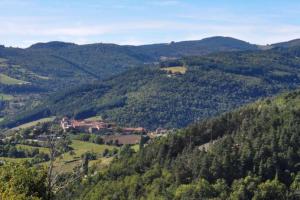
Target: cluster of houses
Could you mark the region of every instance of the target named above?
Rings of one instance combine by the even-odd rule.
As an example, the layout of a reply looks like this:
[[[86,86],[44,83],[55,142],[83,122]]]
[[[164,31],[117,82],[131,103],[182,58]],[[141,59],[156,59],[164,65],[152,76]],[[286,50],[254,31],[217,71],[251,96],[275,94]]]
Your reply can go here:
[[[73,130],[79,131],[87,133],[93,133],[100,134],[105,144],[115,144],[119,145],[130,144],[137,144],[141,142],[142,137],[148,136],[151,139],[158,137],[163,136],[167,134],[168,130],[159,128],[155,131],[151,132],[147,131],[145,128],[141,127],[133,128],[135,127],[117,127],[116,124],[107,122],[100,120],[76,120],[65,117],[61,121],[61,126],[64,131],[68,131]]]
[[[107,123],[103,121],[97,121],[79,120],[72,120],[66,117],[64,117],[61,121],[61,126],[62,128],[65,132],[71,130],[83,131],[86,132],[93,133],[97,131],[112,131],[114,127],[115,129],[115,124],[109,123]]]
[[[130,134],[134,133],[139,134],[144,134],[146,133],[146,129],[141,127],[135,128],[129,127],[131,128],[121,128],[116,126],[116,124],[102,121],[103,120],[79,120],[69,119],[65,116],[61,121],[61,126],[64,131],[73,130],[74,130],[91,133],[104,133],[109,134],[117,132],[123,134]]]

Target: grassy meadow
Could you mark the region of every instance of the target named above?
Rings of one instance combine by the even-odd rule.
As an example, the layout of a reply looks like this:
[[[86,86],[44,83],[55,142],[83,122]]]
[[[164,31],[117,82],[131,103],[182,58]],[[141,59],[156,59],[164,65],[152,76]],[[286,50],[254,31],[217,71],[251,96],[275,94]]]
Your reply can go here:
[[[0,83],[8,85],[14,85],[27,84],[28,82],[16,79],[8,76],[4,74],[0,74]]]
[[[55,117],[46,117],[48,118],[43,118],[38,120],[23,124],[12,129],[12,130],[16,130],[28,128],[35,126],[40,123],[43,123],[50,122],[54,121]]]
[[[170,67],[162,68],[160,69],[171,73],[178,73],[185,74],[187,70],[188,69],[184,66],[177,66],[175,67]]]

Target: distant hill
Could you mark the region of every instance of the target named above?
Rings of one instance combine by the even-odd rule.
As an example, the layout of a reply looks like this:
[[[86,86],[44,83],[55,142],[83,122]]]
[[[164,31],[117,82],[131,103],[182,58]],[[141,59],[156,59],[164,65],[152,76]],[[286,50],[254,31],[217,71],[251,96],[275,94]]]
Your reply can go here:
[[[118,74],[135,67],[140,67],[147,63],[157,62],[162,57],[179,57],[193,55],[202,55],[215,52],[228,51],[255,50],[255,46],[243,41],[231,38],[223,37],[214,37],[196,41],[179,42],[167,44],[159,44],[136,46],[98,43],[100,44],[77,45],[72,43],[59,42],[57,41],[45,43],[37,43],[26,49],[12,48],[0,48],[0,58],[6,60],[6,63],[9,68],[1,68],[1,72],[5,73],[13,78],[20,78],[24,81],[29,82],[46,90],[52,91],[64,88],[68,85],[76,85],[101,79],[105,79],[110,76]],[[36,78],[38,75],[49,79],[40,79]],[[31,77],[27,74],[35,73],[37,76]]]
[[[292,41],[283,42],[270,45],[273,47],[281,47],[286,48],[300,46],[300,39],[294,39],[296,40],[290,40]]]
[[[109,44],[99,43],[95,44],[81,45],[56,41],[45,43],[37,43],[26,49],[16,48],[6,48],[0,45],[0,75],[6,79],[1,78],[0,83],[0,93],[16,96],[13,100],[4,102],[0,101],[0,118],[16,113],[28,108],[30,109],[40,103],[41,100],[51,93],[83,84],[91,83],[106,79],[112,76],[117,75],[131,69],[143,67],[155,64],[162,59],[177,59],[183,56],[198,55],[202,55],[215,52],[226,51],[238,51],[251,50],[255,49],[255,45],[232,38],[218,37],[214,37],[196,41],[179,42],[167,44],[158,44],[137,46]],[[19,83],[28,83],[26,84],[17,84]],[[6,80],[14,80],[13,82]]]
[[[62,91],[54,94],[39,106],[2,121],[2,127],[12,126],[52,115],[62,116],[67,115],[71,117],[82,118],[89,117],[97,114],[108,120],[116,122],[121,125],[142,126],[151,129],[162,127],[170,128],[177,127],[184,127],[194,121],[222,113],[249,102],[255,101],[259,98],[276,94],[283,91],[294,89],[300,87],[300,47],[295,48],[277,48],[265,51],[256,51],[217,53],[203,56],[186,57],[176,60],[168,60],[160,63],[164,70],[157,66],[135,68],[104,81],[98,81],[94,83]],[[182,64],[182,72],[172,74],[168,67],[177,66]]]
[[[244,41],[233,38],[227,37],[215,36],[217,37],[204,38],[206,39],[191,41],[174,42],[163,44],[158,44],[148,45],[136,46],[135,51],[148,55],[153,58],[157,59],[164,56],[167,57],[177,57],[197,55],[203,55],[211,53],[226,51],[237,51],[254,50],[258,50],[257,46]]]
[[[73,43],[69,43],[57,41],[51,41],[53,42],[43,43],[37,43],[32,45],[27,49],[50,49],[55,50],[69,47],[73,47],[77,45]]]

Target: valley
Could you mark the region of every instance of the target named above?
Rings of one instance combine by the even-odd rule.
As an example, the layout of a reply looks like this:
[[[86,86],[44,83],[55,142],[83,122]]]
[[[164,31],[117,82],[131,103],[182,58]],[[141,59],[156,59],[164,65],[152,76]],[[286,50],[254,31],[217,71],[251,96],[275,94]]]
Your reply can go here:
[[[296,198],[299,182],[299,123],[300,95],[298,90],[300,83],[300,47],[289,43],[281,43],[265,48],[230,38],[215,37],[197,41],[137,46],[122,46],[110,44],[79,45],[59,42],[40,43],[25,49],[5,48],[0,49],[0,106],[0,125],[1,129],[0,152],[0,174],[5,176],[20,172],[28,173],[36,169],[41,179],[51,182],[51,192],[45,192],[59,199],[96,199],[100,196],[106,199],[125,199],[220,199],[259,198],[264,199],[265,191],[272,191],[279,199]]]

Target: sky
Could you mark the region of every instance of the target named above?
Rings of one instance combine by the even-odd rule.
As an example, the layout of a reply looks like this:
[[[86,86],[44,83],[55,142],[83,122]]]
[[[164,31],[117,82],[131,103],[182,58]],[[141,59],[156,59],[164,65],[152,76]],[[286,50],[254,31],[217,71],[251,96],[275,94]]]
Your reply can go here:
[[[78,44],[97,43],[109,43],[139,45],[143,44],[162,43],[173,41],[197,40],[213,36],[229,36],[257,44],[263,45],[300,38],[300,0],[295,0],[0,0],[0,44],[7,46],[20,47],[24,48],[38,42],[58,41],[73,42]]]

